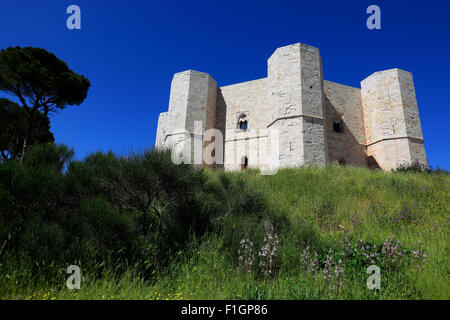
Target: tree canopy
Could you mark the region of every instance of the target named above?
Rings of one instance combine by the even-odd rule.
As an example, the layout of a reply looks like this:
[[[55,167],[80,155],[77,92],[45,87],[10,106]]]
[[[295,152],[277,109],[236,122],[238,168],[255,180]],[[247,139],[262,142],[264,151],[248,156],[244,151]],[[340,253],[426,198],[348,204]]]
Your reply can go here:
[[[17,98],[20,102],[20,106],[26,111],[27,125],[23,140],[21,155],[21,159],[23,159],[26,147],[34,132],[34,128],[40,120],[36,120],[42,116],[48,120],[49,113],[64,109],[68,106],[81,104],[85,99],[90,86],[89,80],[82,75],[77,74],[68,67],[66,63],[58,58],[53,54],[42,48],[28,47],[10,47],[0,51],[0,90]]]
[[[82,75],[80,75],[69,69],[66,63],[58,58],[53,54],[42,48],[26,47],[10,47],[0,51],[0,90],[4,91],[18,97],[22,104],[27,107],[40,109],[46,116],[50,112],[59,109],[63,109],[69,105],[78,105],[82,103],[86,97],[90,84],[89,80]]]
[[[23,145],[23,141],[26,134],[29,119],[25,110],[16,103],[4,98],[0,98],[0,158],[2,163],[12,158],[16,158],[20,157]],[[40,111],[36,116],[35,123],[29,142],[29,144],[54,142],[54,137],[50,130],[50,125],[48,120]]]

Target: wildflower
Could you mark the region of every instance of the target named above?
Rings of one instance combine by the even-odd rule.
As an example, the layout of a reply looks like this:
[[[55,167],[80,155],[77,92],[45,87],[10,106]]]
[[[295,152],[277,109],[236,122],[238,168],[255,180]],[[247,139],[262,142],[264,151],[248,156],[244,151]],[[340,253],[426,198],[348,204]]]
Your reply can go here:
[[[252,266],[254,261],[253,244],[248,238],[245,238],[240,241],[241,246],[239,250],[238,251],[239,256],[238,259],[240,267],[244,269],[247,273],[251,273]]]
[[[278,257],[277,251],[278,239],[276,234],[272,230],[268,230],[265,238],[264,239],[264,244],[259,253],[260,261],[260,267],[262,274],[266,276],[271,275],[274,267],[274,258]]]
[[[406,252],[404,249],[401,249],[402,245],[399,241],[393,241],[394,237],[390,236],[384,243],[381,251],[383,255],[386,262],[388,262],[388,266],[391,271],[395,268],[404,256],[405,256]]]
[[[427,261],[427,256],[425,251],[422,247],[423,244],[420,241],[417,245],[417,249],[416,247],[413,251],[412,259],[412,263],[416,266],[417,271],[419,269],[424,269],[426,261]]]
[[[318,255],[316,251],[313,253],[310,252],[309,246],[303,250],[303,251],[300,258],[300,262],[302,266],[307,273],[313,274],[313,277],[316,278],[318,270],[319,270],[319,264]]]
[[[335,263],[335,255],[331,247],[326,258],[324,270],[324,277],[325,281],[324,288],[325,289],[327,285],[331,283],[333,290],[339,291],[343,286],[344,282],[345,273],[343,259],[339,259],[337,263]]]

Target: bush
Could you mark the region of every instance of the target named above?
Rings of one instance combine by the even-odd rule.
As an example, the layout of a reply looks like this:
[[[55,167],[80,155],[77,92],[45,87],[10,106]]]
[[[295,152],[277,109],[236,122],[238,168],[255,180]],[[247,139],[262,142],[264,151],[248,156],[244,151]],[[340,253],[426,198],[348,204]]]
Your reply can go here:
[[[423,164],[416,160],[410,164],[403,164],[399,165],[396,169],[392,170],[395,172],[405,173],[409,173],[413,172],[414,173],[421,172],[431,174],[448,174],[450,173],[446,170],[439,167],[434,168],[431,166],[427,166]]]
[[[62,246],[62,232],[60,226],[65,213],[57,209],[64,204],[64,178],[60,170],[70,157],[70,151],[65,147],[55,148],[51,146],[34,146],[23,164],[15,160],[0,164],[0,251],[0,258],[7,249],[12,250],[16,249],[25,251],[35,258],[53,259]]]
[[[34,260],[62,264],[82,263],[89,266],[96,266],[106,261],[113,264],[138,264],[145,276],[151,275],[156,268],[168,265],[176,253],[183,250],[192,238],[200,239],[209,231],[220,231],[228,216],[253,216],[259,223],[264,216],[265,203],[261,195],[253,191],[240,179],[231,180],[225,175],[219,175],[218,179],[212,179],[203,170],[187,165],[172,164],[170,151],[149,150],[138,154],[133,153],[128,156],[117,156],[111,152],[92,154],[82,161],[72,161],[73,151],[62,145],[48,144],[30,147],[24,162],[11,161],[0,165],[0,242],[5,250],[30,257]]]

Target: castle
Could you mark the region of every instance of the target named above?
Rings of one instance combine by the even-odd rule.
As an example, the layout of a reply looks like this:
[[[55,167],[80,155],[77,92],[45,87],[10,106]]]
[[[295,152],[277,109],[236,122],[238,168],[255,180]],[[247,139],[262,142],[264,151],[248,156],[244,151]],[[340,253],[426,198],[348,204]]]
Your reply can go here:
[[[175,74],[171,83],[169,110],[159,115],[156,142],[156,148],[170,147],[178,152],[179,156],[188,161],[195,159],[204,166],[229,170],[240,170],[247,167],[269,168],[278,167],[294,167],[304,165],[325,165],[334,161],[342,164],[381,168],[387,170],[395,168],[400,164],[427,163],[412,74],[399,69],[393,69],[376,72],[361,81],[361,89],[324,80],[319,49],[308,45],[297,43],[277,49],[268,60],[268,74],[266,78],[220,87],[209,74],[191,70]],[[206,154],[216,157],[213,163],[201,159]],[[218,135],[211,139],[211,129],[215,129]]]

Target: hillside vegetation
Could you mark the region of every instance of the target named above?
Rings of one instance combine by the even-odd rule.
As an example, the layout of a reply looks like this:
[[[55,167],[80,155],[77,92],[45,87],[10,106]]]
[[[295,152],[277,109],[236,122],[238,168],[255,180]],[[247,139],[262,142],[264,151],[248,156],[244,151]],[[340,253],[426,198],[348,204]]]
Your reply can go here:
[[[447,172],[418,172],[406,170],[395,172],[331,165],[324,168],[308,167],[281,170],[273,176],[262,176],[257,169],[234,172],[196,170],[189,166],[172,164],[169,152],[150,151],[121,157],[110,153],[96,153],[79,162],[72,160],[73,152],[66,147],[49,144],[31,147],[23,163],[13,160],[0,164],[0,299],[450,299],[450,293],[450,209],[450,178]],[[81,290],[66,289],[67,265],[79,265],[82,271]],[[369,276],[367,269],[371,264],[380,267],[381,289],[369,290],[366,284]]]

